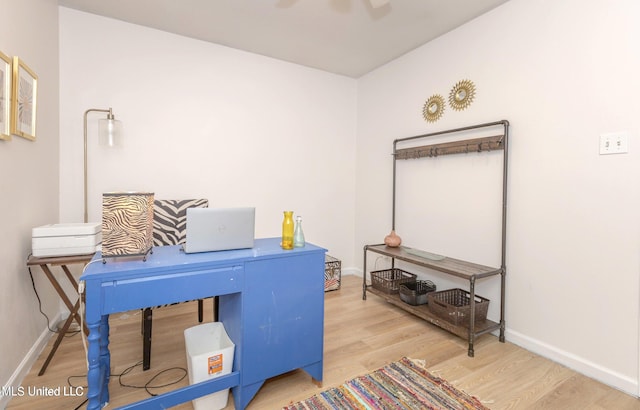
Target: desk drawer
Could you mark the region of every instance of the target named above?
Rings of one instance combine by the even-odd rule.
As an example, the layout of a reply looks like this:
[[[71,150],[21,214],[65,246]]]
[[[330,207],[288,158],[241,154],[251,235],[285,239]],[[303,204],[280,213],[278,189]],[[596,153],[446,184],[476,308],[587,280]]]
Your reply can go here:
[[[212,269],[160,274],[147,277],[130,279],[123,279],[102,283],[103,302],[102,313],[106,314],[202,298],[240,292],[243,284],[243,268],[242,265]]]

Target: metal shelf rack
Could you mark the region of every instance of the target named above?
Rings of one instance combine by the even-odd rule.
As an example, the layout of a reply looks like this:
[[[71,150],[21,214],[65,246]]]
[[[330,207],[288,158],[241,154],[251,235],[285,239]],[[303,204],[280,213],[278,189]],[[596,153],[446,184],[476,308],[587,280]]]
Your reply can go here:
[[[408,251],[407,247],[392,248],[382,244],[364,245],[363,281],[363,300],[366,300],[367,292],[377,295],[394,305],[460,337],[468,339],[468,356],[474,357],[474,343],[477,337],[488,332],[499,330],[499,341],[505,342],[505,322],[504,318],[506,263],[507,186],[508,168],[508,144],[509,122],[504,120],[448,130],[395,140],[393,146],[393,186],[392,229],[396,229],[396,197],[397,161],[422,158],[431,158],[446,155],[503,150],[502,172],[501,259],[500,267],[491,267],[448,257],[434,259]],[[469,281],[470,305],[470,319],[468,325],[456,325],[443,319],[431,312],[427,305],[414,306],[404,303],[398,295],[381,292],[367,284],[367,252],[371,252],[390,257],[394,267],[397,260],[431,269]],[[477,280],[500,275],[500,322],[489,320],[475,321],[475,284]],[[437,136],[450,136],[455,137],[473,131],[488,131],[502,128],[502,132],[498,135],[477,138],[456,140],[451,142],[436,143],[407,148],[398,149],[398,144],[409,141],[426,139]]]

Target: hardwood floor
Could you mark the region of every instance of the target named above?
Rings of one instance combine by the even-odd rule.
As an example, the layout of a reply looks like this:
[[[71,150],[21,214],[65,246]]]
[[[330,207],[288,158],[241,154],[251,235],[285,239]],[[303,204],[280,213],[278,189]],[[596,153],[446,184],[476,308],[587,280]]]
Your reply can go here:
[[[468,358],[465,341],[416,318],[372,295],[364,302],[361,297],[361,277],[344,276],[341,290],[326,293],[325,316],[325,361],[323,387],[316,386],[307,374],[299,370],[268,380],[247,408],[251,410],[280,408],[290,402],[300,400],[322,390],[342,383],[348,379],[374,370],[403,356],[423,360],[428,371],[446,379],[457,387],[475,396],[492,409],[640,409],[640,400],[604,385],[507,342],[501,344],[493,335],[484,335],[477,341],[475,358]],[[173,383],[187,373],[183,329],[197,324],[197,308],[194,302],[154,310],[151,370],[143,372],[140,364],[119,378],[118,376],[141,361],[140,311],[133,311],[110,316],[112,377],[110,383],[110,408],[149,397],[144,388],[124,387],[119,384],[141,386]],[[64,340],[44,375],[36,376],[53,342],[53,337],[23,382],[25,396],[13,398],[7,409],[65,409],[86,408],[84,402],[86,390],[68,387],[86,385],[85,354],[81,338],[78,334]],[[66,396],[29,396],[28,388],[66,388]],[[186,377],[169,387],[148,389],[157,394],[189,383]],[[211,299],[205,301],[206,320],[211,320]],[[186,403],[174,409],[193,409],[191,403]],[[231,395],[226,409],[234,409]]]

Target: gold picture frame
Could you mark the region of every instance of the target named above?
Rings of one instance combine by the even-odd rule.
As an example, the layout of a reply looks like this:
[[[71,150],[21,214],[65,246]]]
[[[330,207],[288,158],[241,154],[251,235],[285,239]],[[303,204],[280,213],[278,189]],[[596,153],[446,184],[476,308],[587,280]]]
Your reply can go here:
[[[435,94],[428,98],[423,107],[423,115],[424,119],[428,122],[434,122],[438,120],[442,115],[444,111],[444,107],[445,101],[443,97],[439,94]]]
[[[0,52],[0,140],[11,140],[11,100],[12,96],[11,92],[12,80],[12,63],[11,58]]]
[[[37,97],[37,88],[38,76],[20,59],[14,56],[13,61],[13,81],[11,107],[12,114],[11,119],[11,133],[32,141],[36,140]]]

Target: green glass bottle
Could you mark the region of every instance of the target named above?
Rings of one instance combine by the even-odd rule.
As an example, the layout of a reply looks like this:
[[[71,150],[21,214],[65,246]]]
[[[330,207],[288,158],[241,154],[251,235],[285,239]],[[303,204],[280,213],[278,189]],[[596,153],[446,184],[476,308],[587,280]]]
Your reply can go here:
[[[294,247],[304,247],[305,245],[305,241],[304,234],[302,228],[302,217],[297,215],[296,219],[296,223],[294,233]]]
[[[282,240],[281,245],[283,249],[288,250],[292,250],[294,247],[294,230],[293,211],[284,211],[284,219],[282,225]]]

